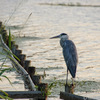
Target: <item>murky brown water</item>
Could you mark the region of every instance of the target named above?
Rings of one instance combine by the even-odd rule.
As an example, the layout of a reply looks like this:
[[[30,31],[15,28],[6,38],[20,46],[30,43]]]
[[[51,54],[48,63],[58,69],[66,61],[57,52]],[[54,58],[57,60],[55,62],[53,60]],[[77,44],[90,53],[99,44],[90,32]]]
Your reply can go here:
[[[67,33],[71,39],[75,42],[78,52],[79,62],[77,70],[77,74],[76,79],[78,81],[91,81],[93,83],[94,87],[98,86],[98,89],[91,88],[96,92],[91,93],[90,89],[87,96],[93,97],[93,93],[94,93],[95,98],[99,98],[100,96],[100,43],[100,7],[78,7],[58,5],[54,6],[55,5],[47,5],[47,3],[58,4],[62,3],[65,4],[71,2],[75,4],[78,2],[81,4],[90,5],[100,5],[100,1],[98,0],[73,0],[41,0],[11,0],[9,1],[5,0],[1,0],[0,3],[0,20],[4,22],[6,24],[7,28],[10,27],[13,35],[15,35],[15,37],[20,35],[22,37],[15,38],[16,41],[19,46],[27,56],[27,59],[30,59],[32,62],[32,66],[36,66],[38,75],[39,74],[43,74],[44,69],[47,75],[45,81],[49,82],[53,82],[56,77],[57,82],[63,80],[63,84],[65,82],[66,74],[66,67],[62,54],[62,50],[59,44],[59,39],[52,40],[48,39],[52,36],[53,36],[57,35],[63,32]],[[86,95],[85,90],[83,91],[79,91],[79,89],[76,89],[76,94]],[[27,22],[27,17],[31,14],[32,12],[32,14],[28,20]],[[56,91],[60,91],[59,87]],[[54,95],[58,97],[58,93]],[[12,16],[10,20],[9,19],[12,14]],[[97,82],[96,84],[93,82]],[[13,11],[16,10],[15,12]]]

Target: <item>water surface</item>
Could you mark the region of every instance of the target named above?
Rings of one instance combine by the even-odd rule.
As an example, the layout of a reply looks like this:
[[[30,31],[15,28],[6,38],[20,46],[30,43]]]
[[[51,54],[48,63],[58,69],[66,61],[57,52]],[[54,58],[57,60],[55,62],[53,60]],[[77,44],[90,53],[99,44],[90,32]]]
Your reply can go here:
[[[71,40],[73,40],[77,48],[78,53],[79,61],[77,69],[76,81],[84,81],[92,83],[95,88],[91,88],[86,94],[86,89],[81,91],[81,89],[82,89],[86,86],[86,88],[91,87],[93,86],[89,84],[87,85],[83,85],[84,87],[83,88],[79,89],[76,89],[76,94],[85,95],[87,94],[87,96],[92,97],[99,98],[100,96],[100,55],[100,7],[86,7],[70,6],[56,5],[58,6],[51,5],[47,5],[47,3],[57,4],[61,4],[61,3],[65,4],[72,3],[76,4],[77,2],[84,5],[100,5],[100,1],[98,0],[67,0],[21,0],[9,0],[11,1],[5,0],[1,0],[0,7],[0,20],[4,22],[8,29],[10,26],[12,34],[18,38],[15,38],[16,42],[23,51],[27,56],[27,60],[28,59],[32,61],[32,65],[36,67],[37,69],[37,74],[43,74],[45,69],[46,76],[45,81],[49,82],[58,81],[63,81],[63,83],[65,83],[66,75],[66,67],[62,54],[62,48],[61,48],[59,43],[59,39],[50,40],[49,38],[64,32],[68,34]],[[59,86],[57,91],[61,91],[60,90],[64,91],[64,87],[60,89]],[[53,95],[58,97],[58,93],[55,92]],[[26,21],[28,17],[32,12],[32,14],[30,17],[26,23]],[[9,19],[13,12],[14,12],[14,13],[10,20]],[[69,74],[69,78],[71,78],[70,76]]]

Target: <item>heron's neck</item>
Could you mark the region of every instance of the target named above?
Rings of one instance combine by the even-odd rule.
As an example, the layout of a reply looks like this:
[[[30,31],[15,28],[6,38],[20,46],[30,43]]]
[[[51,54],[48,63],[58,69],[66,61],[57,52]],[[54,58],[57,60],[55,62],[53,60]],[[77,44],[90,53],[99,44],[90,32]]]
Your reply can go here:
[[[68,40],[68,38],[61,38],[60,40],[60,44],[63,49],[66,44],[65,43],[67,42],[64,42]]]

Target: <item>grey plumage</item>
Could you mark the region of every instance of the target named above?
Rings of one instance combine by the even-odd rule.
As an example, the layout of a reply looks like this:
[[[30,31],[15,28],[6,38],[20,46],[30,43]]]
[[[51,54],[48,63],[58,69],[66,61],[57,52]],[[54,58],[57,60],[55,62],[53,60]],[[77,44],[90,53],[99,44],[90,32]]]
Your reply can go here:
[[[68,69],[70,72],[73,78],[75,78],[77,65],[78,60],[76,48],[74,44],[71,40],[66,40],[64,41],[63,46],[62,45],[62,40],[60,40],[60,43],[62,47],[63,48],[63,53],[64,59]]]
[[[74,43],[72,42],[74,41],[69,40],[69,38],[67,34],[63,33],[60,34],[60,35],[53,37],[50,39],[55,38],[60,38],[60,44],[63,50],[63,54],[65,62],[67,66],[67,79],[68,77],[68,70],[74,79],[76,75],[77,64],[78,62],[78,57],[76,47]]]

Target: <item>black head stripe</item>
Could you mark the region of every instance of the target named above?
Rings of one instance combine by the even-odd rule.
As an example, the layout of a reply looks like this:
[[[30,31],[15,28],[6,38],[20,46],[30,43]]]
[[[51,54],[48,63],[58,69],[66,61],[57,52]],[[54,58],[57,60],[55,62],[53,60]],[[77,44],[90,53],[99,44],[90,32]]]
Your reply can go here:
[[[61,36],[66,35],[68,34],[65,33],[61,33]]]

